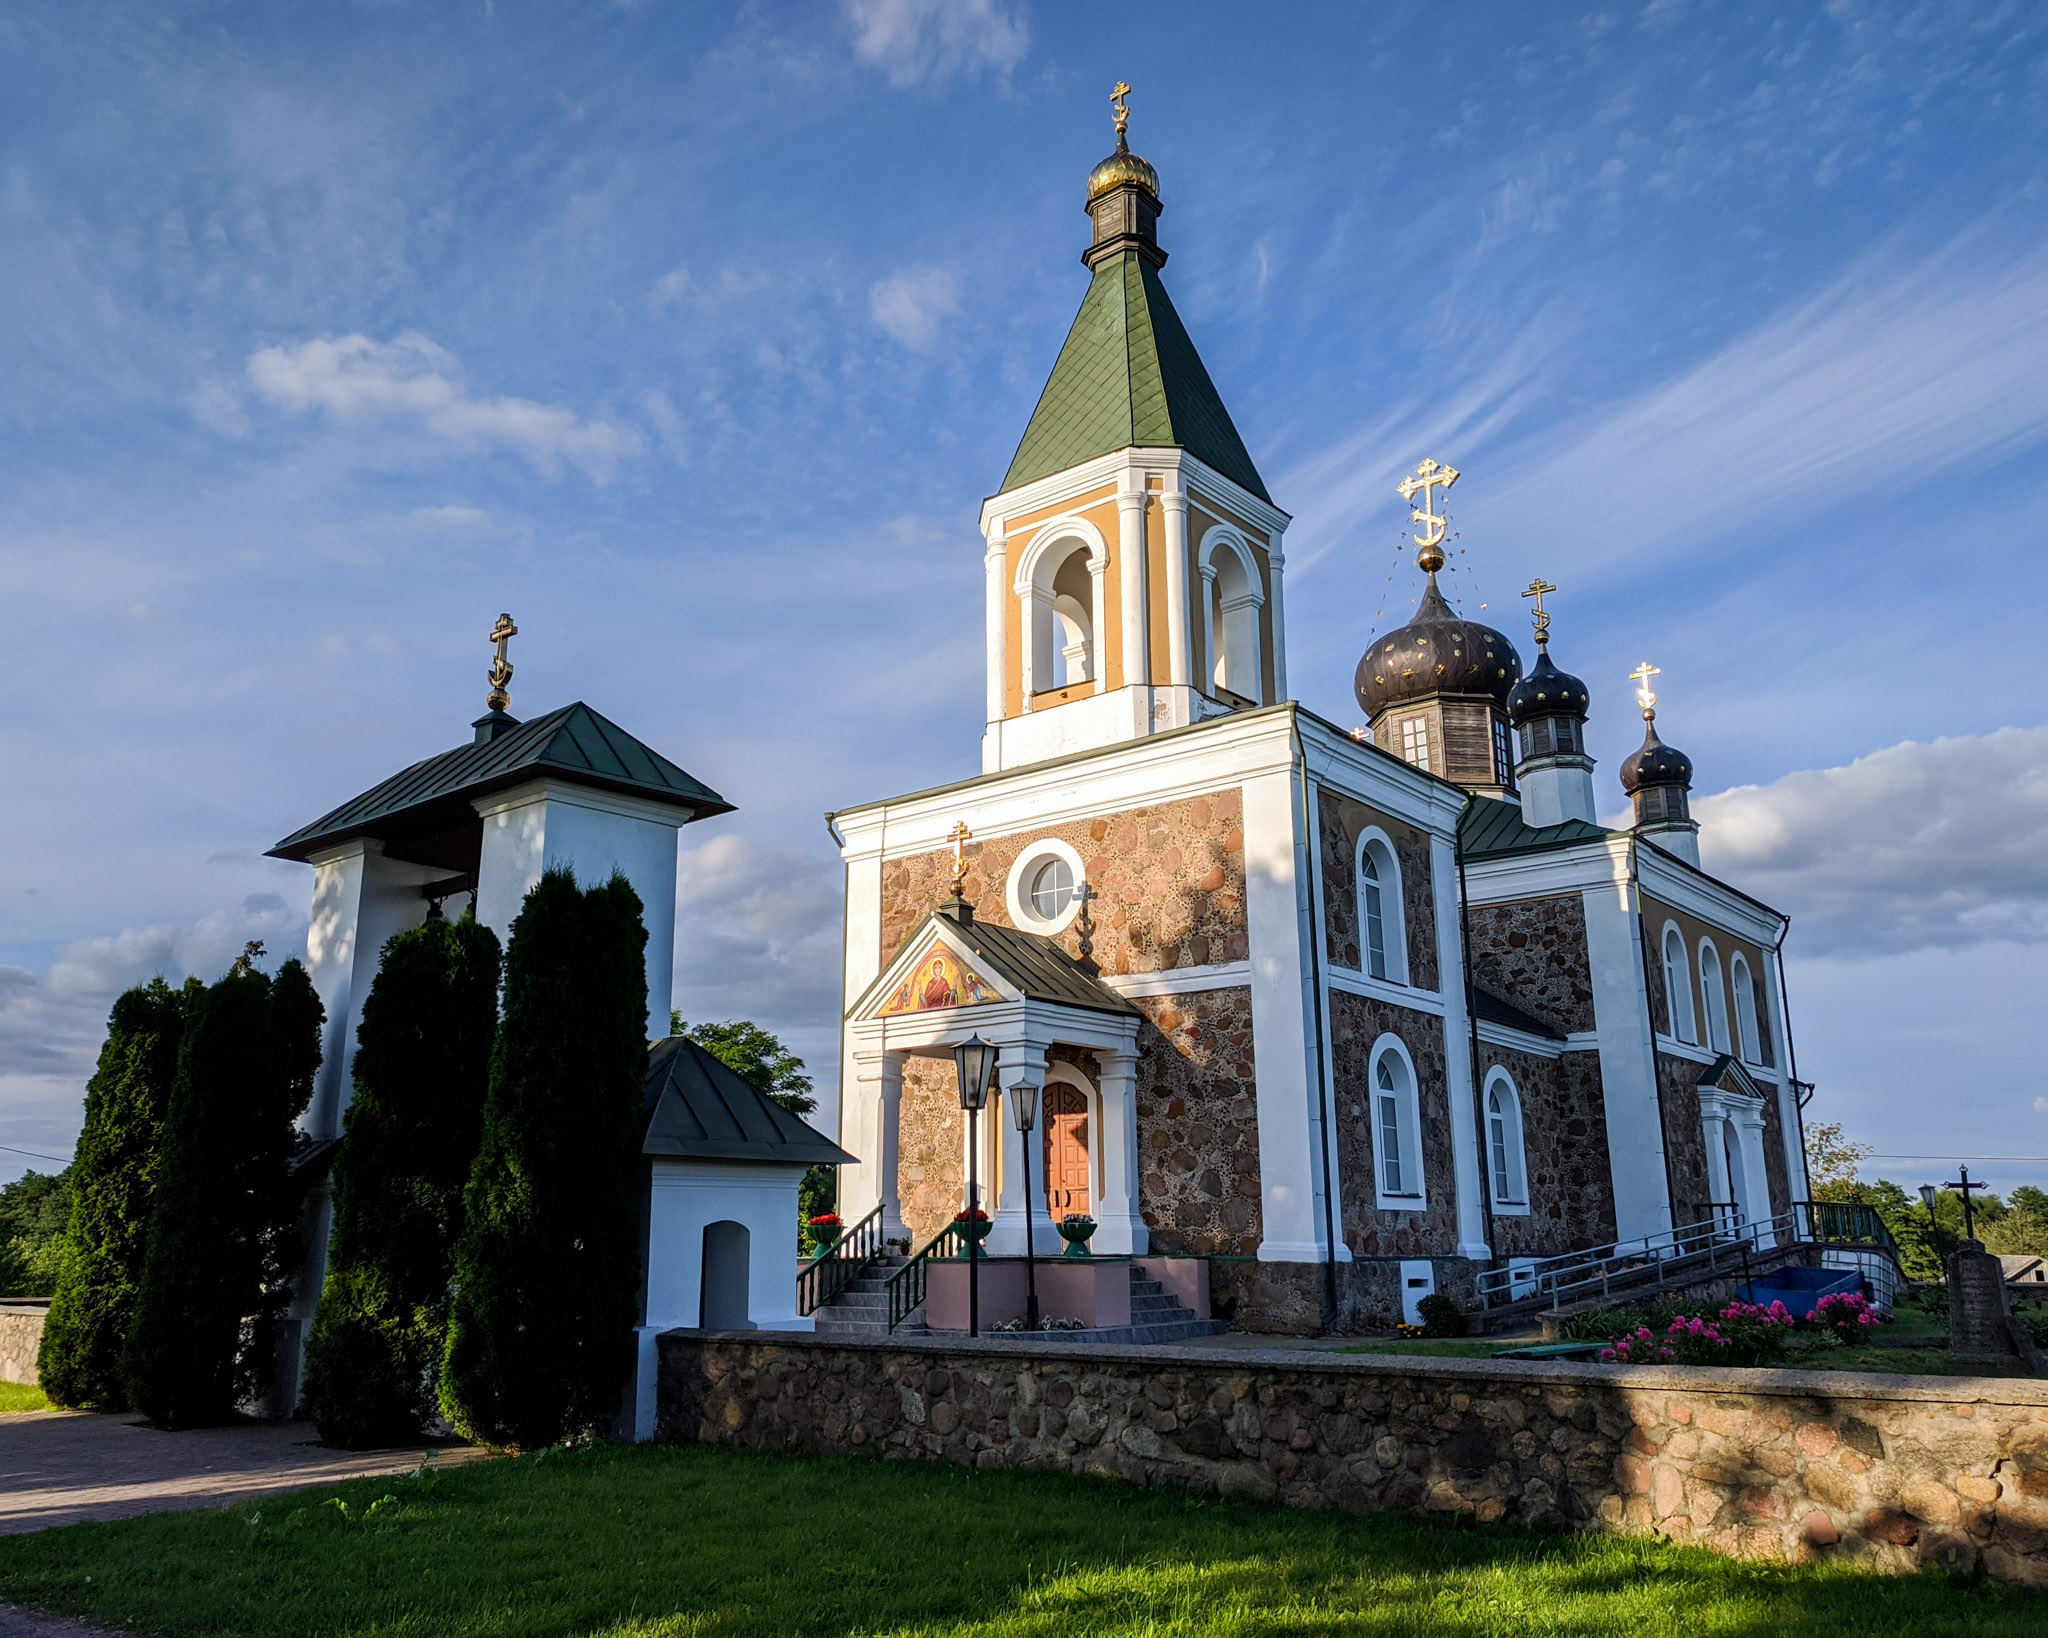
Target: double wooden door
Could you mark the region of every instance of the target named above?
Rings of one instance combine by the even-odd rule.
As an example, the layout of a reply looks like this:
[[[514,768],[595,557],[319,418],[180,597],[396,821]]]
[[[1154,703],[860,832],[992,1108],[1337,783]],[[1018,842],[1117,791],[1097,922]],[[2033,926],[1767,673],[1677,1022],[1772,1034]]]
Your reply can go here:
[[[1044,1172],[1049,1216],[1055,1223],[1068,1214],[1092,1215],[1089,1155],[1088,1100],[1078,1088],[1057,1082],[1046,1087],[1043,1098]]]

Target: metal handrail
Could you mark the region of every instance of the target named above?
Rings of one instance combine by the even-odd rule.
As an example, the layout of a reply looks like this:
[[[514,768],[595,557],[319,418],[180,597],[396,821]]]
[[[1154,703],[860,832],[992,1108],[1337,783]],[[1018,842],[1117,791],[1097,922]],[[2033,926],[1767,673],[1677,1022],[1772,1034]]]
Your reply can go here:
[[[1724,1253],[1734,1259],[1745,1258],[1751,1250],[1780,1244],[1797,1237],[1798,1217],[1793,1211],[1770,1219],[1733,1223],[1719,1216],[1606,1247],[1481,1272],[1476,1281],[1481,1308],[1547,1297],[1553,1310],[1581,1296],[1609,1295],[1616,1285],[1636,1286],[1646,1277],[1654,1289],[1669,1283],[1682,1269],[1688,1278],[1696,1276],[1701,1261],[1710,1272],[1718,1271]]]
[[[1863,1202],[1807,1201],[1796,1203],[1793,1209],[1805,1218],[1805,1237],[1823,1243],[1865,1245],[1882,1250],[1903,1272],[1902,1255],[1894,1237],[1875,1207]]]
[[[888,1300],[888,1330],[892,1332],[926,1300],[928,1263],[935,1259],[951,1259],[966,1255],[968,1243],[957,1222],[943,1228],[929,1242],[889,1275],[886,1285]]]
[[[882,1209],[879,1205],[839,1238],[799,1265],[796,1284],[798,1314],[807,1316],[830,1301],[862,1275],[883,1252]]]

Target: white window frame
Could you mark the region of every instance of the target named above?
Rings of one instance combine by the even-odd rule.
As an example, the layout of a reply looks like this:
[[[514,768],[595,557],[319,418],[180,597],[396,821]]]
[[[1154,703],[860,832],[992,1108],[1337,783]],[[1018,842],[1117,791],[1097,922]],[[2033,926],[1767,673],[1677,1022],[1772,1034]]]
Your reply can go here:
[[[1412,766],[1427,772],[1431,769],[1428,718],[1424,716],[1414,716],[1402,720],[1399,725],[1401,743],[1395,753]]]
[[[1493,1210],[1497,1215],[1529,1216],[1530,1210],[1525,1131],[1518,1089],[1507,1069],[1495,1065],[1485,1078],[1482,1105],[1485,1122],[1486,1179]],[[1502,1127],[1497,1139],[1501,1153],[1496,1155],[1496,1123]],[[1500,1176],[1504,1164],[1506,1179]]]
[[[1661,944],[1667,1000],[1668,1024],[1672,1039],[1687,1045],[1699,1045],[1691,980],[1690,963],[1683,934],[1675,922],[1667,922],[1663,930]]]
[[[1738,1056],[1745,1064],[1762,1065],[1761,1042],[1754,978],[1743,952],[1738,950],[1731,955],[1729,967],[1729,984],[1733,993],[1735,1034]]]
[[[1367,826],[1360,834],[1354,848],[1354,876],[1359,934],[1359,970],[1363,975],[1406,986],[1409,982],[1405,898],[1399,858],[1391,837],[1378,826]],[[1366,901],[1368,887],[1364,867],[1369,856],[1374,860],[1380,892],[1384,973],[1375,973],[1372,968]]]
[[[1711,940],[1702,938],[1697,955],[1703,1017],[1703,1044],[1711,1051],[1724,1054],[1731,1053],[1727,992],[1723,986],[1723,971],[1716,947]]]
[[[1054,934],[1064,931],[1077,919],[1082,905],[1077,892],[1086,879],[1085,865],[1077,850],[1063,840],[1046,836],[1033,841],[1024,848],[1011,868],[1005,886],[1005,904],[1013,924],[1023,930],[1043,934]],[[1065,860],[1073,873],[1076,895],[1059,916],[1050,919],[1039,916],[1030,904],[1030,886],[1040,866],[1055,857]]]
[[[1367,1123],[1373,1159],[1373,1177],[1376,1209],[1392,1212],[1426,1212],[1428,1201],[1419,1106],[1419,1083],[1412,1058],[1400,1038],[1388,1032],[1375,1041],[1368,1058],[1367,1087]],[[1389,1193],[1383,1138],[1383,1099],[1393,1099],[1402,1193]],[[1399,1063],[1391,1092],[1381,1087],[1379,1073],[1382,1063]]]

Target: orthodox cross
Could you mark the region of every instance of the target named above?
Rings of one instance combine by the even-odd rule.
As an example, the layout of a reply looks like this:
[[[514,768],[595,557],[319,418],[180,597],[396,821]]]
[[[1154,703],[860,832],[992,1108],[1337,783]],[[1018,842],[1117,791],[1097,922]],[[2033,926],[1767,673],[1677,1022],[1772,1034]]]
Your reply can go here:
[[[1631,679],[1638,683],[1637,697],[1646,719],[1653,716],[1657,697],[1650,685],[1650,678],[1661,674],[1661,669],[1645,661],[1629,674]]]
[[[1534,612],[1533,616],[1535,640],[1539,646],[1547,646],[1550,617],[1544,607],[1543,597],[1558,590],[1557,586],[1538,577],[1532,580],[1531,584],[1521,595],[1525,598],[1534,598]]]
[[[972,837],[972,832],[963,820],[956,822],[947,839],[951,843],[954,859],[952,891],[955,898],[962,898],[965,879],[968,873],[965,851],[965,845]]]
[[[1962,1195],[1966,1239],[1975,1240],[1974,1229],[1973,1209],[1970,1197],[1972,1191],[1988,1191],[1988,1185],[1978,1182],[1973,1182],[1968,1178],[1967,1165],[1959,1167],[1959,1180],[1942,1186]]]
[[[508,642],[519,632],[509,613],[501,613],[489,636],[496,646],[496,654],[486,676],[492,688],[487,698],[487,710],[502,712],[509,708],[508,686],[514,674],[514,668],[508,658]]]
[[[1132,88],[1120,79],[1110,96],[1114,110],[1115,130],[1119,137],[1123,137],[1126,130],[1129,114],[1125,101]]]
[[[1433,489],[1448,490],[1460,477],[1458,470],[1431,459],[1426,459],[1419,464],[1414,475],[1404,480],[1397,489],[1402,498],[1411,502],[1418,493],[1423,497],[1423,508],[1411,510],[1412,521],[1421,526],[1414,537],[1419,548],[1417,563],[1427,572],[1433,573],[1442,566],[1444,559],[1440,548],[1447,531],[1448,518],[1433,511]]]
[[[1099,968],[1093,959],[1093,935],[1095,930],[1090,907],[1097,895],[1085,878],[1077,894],[1080,907],[1076,923],[1079,936],[1077,963],[1083,970],[1091,974],[1099,973]]]

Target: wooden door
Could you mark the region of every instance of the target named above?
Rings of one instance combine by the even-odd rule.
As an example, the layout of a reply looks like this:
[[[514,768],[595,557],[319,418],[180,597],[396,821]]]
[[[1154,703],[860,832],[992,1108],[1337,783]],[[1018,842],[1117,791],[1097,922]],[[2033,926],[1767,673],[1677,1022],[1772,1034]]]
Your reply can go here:
[[[1092,1215],[1090,1181],[1087,1100],[1082,1092],[1069,1084],[1055,1083],[1045,1088],[1043,1121],[1045,1154],[1044,1171],[1049,1216],[1055,1223],[1068,1214]]]

